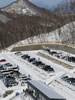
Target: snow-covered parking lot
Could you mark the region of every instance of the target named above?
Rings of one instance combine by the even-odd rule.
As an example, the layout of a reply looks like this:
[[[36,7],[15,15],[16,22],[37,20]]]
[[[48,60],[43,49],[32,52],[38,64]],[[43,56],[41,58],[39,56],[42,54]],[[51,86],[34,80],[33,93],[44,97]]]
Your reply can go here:
[[[39,51],[23,51],[17,54],[16,53],[18,52],[4,52],[0,54],[0,59],[4,59],[7,61],[3,62],[0,62],[1,66],[2,65],[6,63],[9,63],[13,65],[19,66],[19,72],[23,74],[23,75],[30,76],[31,79],[33,79],[44,82],[45,83],[55,89],[56,92],[57,90],[57,92],[68,100],[75,100],[74,93],[75,95],[75,91],[72,89],[75,88],[75,86],[68,86],[71,85],[67,83],[60,79],[62,78],[59,78],[66,74],[71,75],[73,77],[75,77],[75,73],[73,73],[75,69],[71,70],[64,67],[62,67],[62,65],[57,64],[47,59],[42,57],[39,54],[38,56],[38,52],[42,52],[41,50]],[[23,96],[16,97],[16,98],[14,97],[16,92],[21,92],[21,94],[24,88],[25,90],[27,86],[27,82],[24,86],[21,86],[21,80],[20,82],[17,78],[16,80],[20,83],[17,85],[12,87],[8,87],[8,89],[3,82],[1,78],[0,81],[0,98],[1,98],[0,100],[16,100],[20,98],[22,99],[21,97]],[[50,71],[49,72],[47,68],[46,71],[42,66],[41,68],[41,64],[39,67],[36,63],[32,63],[35,61],[31,61],[31,62],[27,59],[22,57],[23,55],[27,55],[31,57],[29,58],[35,58],[37,62],[40,61],[44,64],[46,64],[43,66],[48,65],[49,68],[49,65],[52,70]],[[4,92],[9,90],[13,90],[13,93],[4,98],[3,99],[3,94],[6,93]]]

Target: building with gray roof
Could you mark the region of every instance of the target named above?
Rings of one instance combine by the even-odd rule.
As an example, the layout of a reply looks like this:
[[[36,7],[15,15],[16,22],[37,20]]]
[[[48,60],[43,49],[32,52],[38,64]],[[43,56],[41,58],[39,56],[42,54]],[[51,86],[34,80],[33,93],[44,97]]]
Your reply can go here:
[[[28,89],[33,91],[32,93],[31,91],[31,96],[33,96],[34,100],[67,100],[64,98],[54,91],[54,90],[43,83],[39,81],[31,80],[29,80],[28,83]]]

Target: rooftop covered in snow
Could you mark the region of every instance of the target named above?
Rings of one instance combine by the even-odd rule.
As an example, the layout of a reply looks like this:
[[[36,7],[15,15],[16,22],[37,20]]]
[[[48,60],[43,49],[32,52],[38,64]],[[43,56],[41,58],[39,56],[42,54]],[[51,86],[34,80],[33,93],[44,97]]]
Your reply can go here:
[[[47,97],[47,100],[67,100],[61,96],[51,88],[46,85],[42,82],[33,80],[29,80],[28,83],[28,85],[39,91],[38,93],[42,95],[43,96]]]

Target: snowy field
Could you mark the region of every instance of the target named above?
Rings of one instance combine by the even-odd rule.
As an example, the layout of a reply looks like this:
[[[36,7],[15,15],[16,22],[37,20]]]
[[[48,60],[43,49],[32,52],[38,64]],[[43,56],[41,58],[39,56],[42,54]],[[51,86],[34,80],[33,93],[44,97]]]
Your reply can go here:
[[[26,51],[20,52],[23,54],[21,55],[15,55],[15,52],[9,52],[5,53],[7,52],[0,53],[0,59],[6,59],[6,62],[2,63],[4,62],[0,63],[2,66],[5,63],[10,63],[14,65],[18,65],[20,70],[20,73],[27,75],[27,76],[30,75],[32,79],[33,79],[44,82],[51,87],[62,96],[65,98],[67,99],[65,100],[75,100],[75,86],[72,85],[62,80],[61,79],[62,76],[64,75],[68,75],[75,78],[75,73],[73,73],[75,69],[72,70],[65,68],[61,65],[54,63],[51,61],[38,55],[38,52],[43,52],[43,53],[45,52],[41,50],[39,51]],[[19,84],[16,86],[10,87],[12,88],[7,88],[4,84],[2,80],[0,80],[0,100],[30,100],[29,98],[31,97],[25,97],[22,92],[23,92],[23,89],[26,89],[27,85],[27,83],[25,86],[21,86],[21,85],[20,81]],[[47,65],[50,65],[54,70],[54,72],[50,72],[44,71],[44,70],[40,68],[35,65],[34,66],[31,62],[27,62],[29,61],[23,59],[21,56],[25,54],[28,54],[31,58],[35,58],[37,61],[41,61]],[[13,90],[13,93],[9,95],[5,98],[3,98],[3,94],[8,90]],[[18,96],[14,95],[16,94],[16,92],[22,93]],[[65,61],[66,63],[68,62],[66,61]],[[73,65],[74,67],[74,64]]]

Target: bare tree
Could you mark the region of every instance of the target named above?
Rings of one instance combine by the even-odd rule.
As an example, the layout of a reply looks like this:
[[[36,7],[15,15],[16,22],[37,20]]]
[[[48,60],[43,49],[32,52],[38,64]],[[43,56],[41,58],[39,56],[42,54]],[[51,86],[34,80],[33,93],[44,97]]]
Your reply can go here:
[[[75,23],[73,21],[70,26],[69,24],[69,28],[72,39],[72,44],[74,44],[75,42]]]

